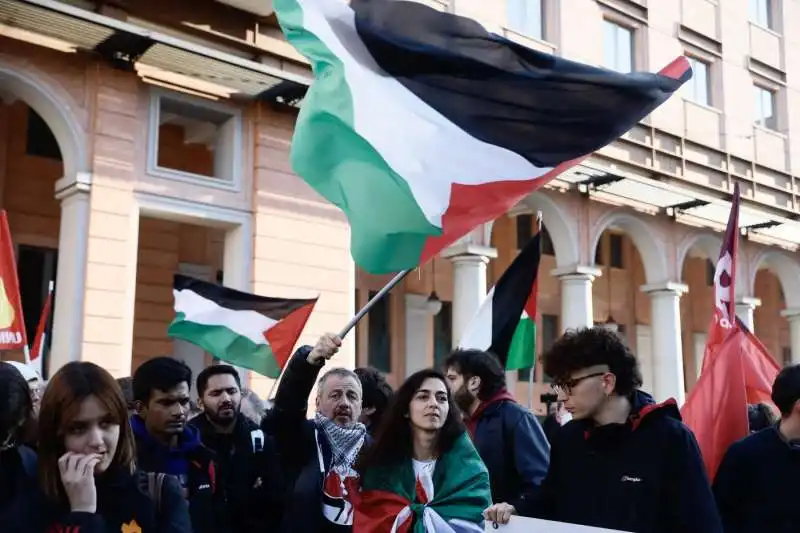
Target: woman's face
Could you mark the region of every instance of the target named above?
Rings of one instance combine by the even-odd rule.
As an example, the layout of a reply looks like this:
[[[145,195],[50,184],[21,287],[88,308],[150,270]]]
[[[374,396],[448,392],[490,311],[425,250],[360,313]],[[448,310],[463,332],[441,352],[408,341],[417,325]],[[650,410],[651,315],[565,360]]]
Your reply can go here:
[[[436,378],[427,378],[415,393],[409,406],[409,417],[413,428],[424,431],[436,431],[442,428],[449,413],[448,393],[446,383]]]
[[[102,473],[109,467],[115,455],[120,435],[120,425],[116,423],[112,415],[99,400],[96,396],[92,395],[83,400],[78,414],[65,428],[65,439],[64,443],[66,451],[84,455],[100,454],[101,458],[95,468],[95,473]]]

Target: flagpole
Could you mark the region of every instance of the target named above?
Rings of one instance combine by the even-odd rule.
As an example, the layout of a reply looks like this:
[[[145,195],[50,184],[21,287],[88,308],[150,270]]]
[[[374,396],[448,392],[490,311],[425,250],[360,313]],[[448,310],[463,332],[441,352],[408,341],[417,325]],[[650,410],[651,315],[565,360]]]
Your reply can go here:
[[[413,269],[406,269],[397,274],[373,297],[364,305],[339,333],[338,336],[343,339],[364,316],[369,312],[371,308],[390,292],[392,288],[405,278]]]
[[[528,376],[528,406],[529,410],[533,410],[534,396],[534,385],[535,375],[536,359],[534,355],[534,361]],[[541,233],[543,224],[543,216],[541,211],[537,211],[536,218],[537,222],[538,232]],[[530,318],[534,321],[536,325],[537,317],[535,316]],[[533,349],[535,355],[536,349],[536,340],[535,340]],[[540,245],[541,247],[541,240]]]

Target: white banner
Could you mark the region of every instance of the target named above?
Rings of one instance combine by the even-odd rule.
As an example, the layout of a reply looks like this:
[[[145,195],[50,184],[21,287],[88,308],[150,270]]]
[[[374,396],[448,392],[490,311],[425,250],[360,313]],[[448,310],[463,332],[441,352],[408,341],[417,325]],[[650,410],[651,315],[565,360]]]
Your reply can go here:
[[[487,520],[485,530],[488,533],[598,533],[625,533],[618,530],[614,530],[543,520],[513,516],[508,524],[504,525],[497,525]]]

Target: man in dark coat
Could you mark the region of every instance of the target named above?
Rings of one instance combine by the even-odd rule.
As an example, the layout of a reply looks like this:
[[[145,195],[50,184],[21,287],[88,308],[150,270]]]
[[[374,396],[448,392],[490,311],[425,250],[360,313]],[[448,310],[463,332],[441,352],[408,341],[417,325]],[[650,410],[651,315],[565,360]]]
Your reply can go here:
[[[368,438],[365,426],[358,421],[361,413],[362,391],[358,376],[353,371],[342,368],[334,368],[325,373],[317,384],[316,404],[317,412],[313,420],[307,420],[308,398],[323,366],[337,351],[342,341],[333,334],[322,336],[313,348],[307,346],[301,347],[288,362],[279,385],[273,407],[267,414],[262,424],[263,431],[274,436],[281,458],[283,471],[287,481],[287,498],[281,532],[286,533],[348,533],[352,531],[353,509],[353,496],[358,492],[358,478],[353,466],[361,448]]]
[[[781,413],[781,419],[777,424],[757,432],[732,445],[725,455],[717,473],[714,483],[714,492],[726,533],[795,533],[800,531],[800,507],[797,503],[797,491],[800,480],[800,365],[793,365],[783,369],[775,379],[771,398]]]
[[[475,445],[489,472],[494,504],[505,503],[514,508],[524,506],[526,501],[535,498],[548,470],[549,445],[538,421],[531,412],[518,404],[506,388],[505,374],[497,358],[488,352],[476,350],[456,350],[445,360],[444,371],[454,400],[465,415],[466,424]]]
[[[234,367],[222,364],[206,367],[198,376],[196,382],[198,402],[203,412],[188,423],[199,431],[203,444],[214,452],[218,470],[216,508],[218,524],[227,526],[226,531],[232,533],[272,532],[280,522],[283,500],[283,489],[279,467],[279,460],[273,439],[267,435],[241,412],[242,394],[239,375]]]
[[[585,328],[566,332],[543,356],[544,372],[553,377],[559,396],[574,419],[557,432],[552,446],[549,471],[542,487],[541,498],[531,506],[516,510],[519,514],[551,520],[639,533],[722,533],[722,527],[697,443],[692,433],[682,422],[674,399],[657,405],[650,396],[639,390],[642,380],[636,358],[616,333],[603,328]],[[498,509],[490,519],[508,520],[508,513]]]
[[[184,362],[168,357],[156,357],[140,365],[133,377],[133,390],[138,414],[131,416],[131,425],[136,441],[137,467],[146,472],[164,473],[175,476],[179,479],[188,503],[194,533],[217,533],[224,530],[224,524],[217,524],[215,510],[216,469],[213,452],[202,445],[199,432],[194,427],[187,425],[190,401],[191,370]]]

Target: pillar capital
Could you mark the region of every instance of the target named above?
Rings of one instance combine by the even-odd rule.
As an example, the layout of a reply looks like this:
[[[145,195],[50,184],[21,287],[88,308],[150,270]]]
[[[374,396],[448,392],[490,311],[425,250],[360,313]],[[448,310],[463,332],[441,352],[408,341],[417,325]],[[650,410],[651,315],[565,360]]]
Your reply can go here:
[[[800,308],[788,308],[780,312],[781,316],[792,322],[800,321]]]
[[[737,308],[738,307],[745,309],[753,310],[756,308],[761,306],[762,300],[758,298],[752,297],[741,297],[737,299],[735,304]],[[800,310],[797,311],[800,312]]]
[[[404,295],[407,312],[426,316],[432,314],[428,299],[428,296],[418,294],[408,293]]]
[[[497,250],[492,247],[466,242],[459,242],[445,249],[440,253],[441,257],[449,259],[454,262],[462,261],[463,262],[479,262],[488,263],[489,260],[497,257]]]
[[[55,188],[55,198],[62,201],[77,195],[88,195],[90,193],[92,181],[92,174],[85,172],[79,172],[74,176],[65,176],[56,181]]]
[[[676,282],[667,281],[661,283],[647,284],[640,287],[641,291],[648,294],[652,297],[665,296],[679,297],[688,292],[688,285]]]
[[[563,266],[550,271],[551,275],[560,279],[563,281],[568,281],[572,280],[593,282],[595,278],[602,276],[602,270],[593,266],[579,265],[574,265]]]

